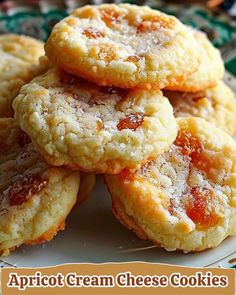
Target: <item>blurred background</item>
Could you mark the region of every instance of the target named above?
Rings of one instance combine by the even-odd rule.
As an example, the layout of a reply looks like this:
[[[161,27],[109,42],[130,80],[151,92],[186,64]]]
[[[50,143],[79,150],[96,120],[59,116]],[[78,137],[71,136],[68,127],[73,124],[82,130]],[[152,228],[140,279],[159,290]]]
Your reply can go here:
[[[154,8],[159,9],[167,13],[175,15],[185,23],[201,30],[205,32],[216,47],[220,49],[226,65],[227,70],[236,76],[236,0],[191,0],[187,1],[181,0],[170,1],[156,0],[133,0],[117,1],[107,0],[106,3],[116,2],[135,3],[141,5],[148,5]],[[28,35],[35,37],[39,39],[46,40],[52,28],[58,21],[66,16],[69,12],[77,7],[87,4],[99,4],[103,2],[102,0],[87,1],[83,0],[10,0],[0,1],[0,34],[10,32]]]

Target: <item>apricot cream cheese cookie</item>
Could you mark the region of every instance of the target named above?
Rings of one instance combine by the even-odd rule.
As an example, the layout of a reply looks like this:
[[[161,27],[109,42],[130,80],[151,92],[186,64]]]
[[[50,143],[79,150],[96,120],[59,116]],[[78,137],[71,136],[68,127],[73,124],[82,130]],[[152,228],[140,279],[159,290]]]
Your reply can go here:
[[[224,74],[224,63],[221,57],[220,51],[212,45],[210,41],[205,34],[199,31],[194,31],[194,35],[198,43],[199,51],[201,58],[200,64],[197,70],[187,78],[187,80],[182,84],[180,83],[169,88],[176,90],[188,92],[195,92],[203,90],[207,88],[216,86],[218,81],[223,78]]]
[[[29,37],[9,34],[0,36],[0,117],[9,117],[13,116],[12,103],[15,97],[18,93],[22,85],[31,80],[35,76],[43,70],[43,65],[39,66],[39,57],[44,54],[44,46],[43,42],[37,40]]]
[[[180,250],[187,252],[194,252],[218,246],[227,236],[236,235],[236,143],[229,135],[202,119],[193,117],[178,119],[179,128],[178,137],[167,152],[146,164],[140,169],[135,172],[126,169],[117,175],[105,175],[106,181],[112,198],[114,214],[124,225],[133,230],[142,238],[146,238],[169,251]]]
[[[197,43],[192,32],[174,17],[149,8],[149,7],[124,4],[117,5],[111,4],[104,4],[96,6],[87,6],[77,9],[68,17],[64,19],[55,26],[46,44],[45,50],[50,59],[56,64],[65,70],[72,73],[104,86],[114,86],[124,88],[148,88],[152,87],[159,88],[178,85],[183,83],[189,75],[197,69],[200,61],[199,51],[197,47]]]
[[[16,124],[13,118],[5,119],[0,119],[0,126],[7,126],[9,133],[7,137],[4,129],[0,128],[0,228],[0,254],[7,255],[17,247],[23,244],[36,244],[45,242],[51,240],[58,231],[64,229],[65,219],[71,210],[76,201],[80,180],[79,172],[72,172],[64,168],[53,168],[48,166],[38,155],[35,151],[29,138]]]
[[[191,116],[200,117],[215,125],[231,135],[234,135],[236,131],[236,101],[235,96],[231,89],[222,81],[219,81],[217,85],[212,88],[208,88],[202,91],[194,93],[167,91],[163,92],[165,96],[168,97],[174,109],[174,113],[176,117],[187,117]]]
[[[135,168],[139,167],[147,161],[166,151],[175,139],[177,132],[177,125],[173,114],[173,110],[167,98],[163,97],[161,91],[126,90],[118,88],[101,87],[56,69],[52,69],[45,74],[36,78],[28,84],[23,86],[14,103],[16,117],[21,127],[31,138],[37,149],[48,163],[57,166],[64,166],[89,172],[119,173],[124,167]]]

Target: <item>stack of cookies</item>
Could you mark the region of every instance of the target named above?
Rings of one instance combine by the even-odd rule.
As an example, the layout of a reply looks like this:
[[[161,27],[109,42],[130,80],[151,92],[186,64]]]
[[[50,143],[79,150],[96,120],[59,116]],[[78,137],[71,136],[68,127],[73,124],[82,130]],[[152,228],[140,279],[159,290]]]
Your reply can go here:
[[[14,114],[12,106],[12,102],[20,90],[21,86],[28,82],[34,77],[48,71],[48,61],[46,57],[42,57],[44,54],[44,45],[42,42],[29,37],[9,34],[0,36],[0,154],[0,254],[6,255],[22,244],[36,244],[51,240],[58,231],[64,229],[65,219],[71,210],[75,203],[79,203],[89,195],[95,181],[95,176],[92,174],[87,174],[74,171],[64,167],[52,167],[46,163],[36,151],[29,136],[25,132],[21,130],[17,122],[13,118]]]
[[[5,125],[3,137],[12,152],[3,157],[3,169],[8,172],[1,194],[3,199],[1,206],[3,216],[0,249],[5,253],[11,248],[23,243],[32,244],[50,240],[56,232],[64,226],[65,219],[76,201],[81,175],[83,180],[81,187],[83,198],[88,195],[92,186],[91,175],[102,172],[111,196],[114,214],[121,223],[135,232],[141,238],[150,240],[169,251],[180,250],[188,253],[218,246],[226,237],[236,234],[236,144],[231,136],[236,132],[236,103],[233,92],[223,83],[224,66],[219,52],[210,42],[204,34],[187,27],[174,17],[149,8],[126,4],[116,5],[105,4],[98,6],[88,6],[78,9],[55,26],[45,46],[46,55],[49,61],[47,70],[22,87],[13,104],[15,119]]]

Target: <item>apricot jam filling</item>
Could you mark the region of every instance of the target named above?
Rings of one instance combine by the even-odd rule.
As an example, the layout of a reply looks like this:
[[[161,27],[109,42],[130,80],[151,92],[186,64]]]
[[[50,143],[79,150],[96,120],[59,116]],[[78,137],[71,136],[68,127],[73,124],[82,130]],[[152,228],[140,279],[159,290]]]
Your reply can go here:
[[[130,169],[125,168],[120,172],[119,177],[122,181],[132,181],[136,178],[135,177],[134,173],[129,170]]]
[[[220,220],[219,215],[216,213],[214,205],[214,200],[215,196],[213,191],[205,188],[206,189],[201,189],[197,187],[193,187],[191,190],[190,197],[185,205],[186,213],[191,220],[195,223],[198,228],[202,229],[206,229],[214,226],[218,224]]]
[[[137,26],[137,33],[143,33],[147,32],[156,31],[162,28],[167,29],[172,29],[174,25],[174,23],[172,19],[165,19],[159,16],[151,16],[149,17],[143,18],[142,22]]]
[[[8,199],[11,206],[17,206],[21,205],[27,201],[34,195],[38,193],[47,185],[48,181],[42,178],[42,176],[37,174],[32,174],[21,178],[21,179],[17,181],[7,190],[6,194],[6,198]]]
[[[120,16],[120,14],[115,10],[111,8],[106,8],[108,9],[102,9],[100,10],[101,18],[106,24],[109,27],[116,23],[118,19]]]
[[[189,132],[185,131],[179,131],[178,135],[174,143],[176,146],[180,147],[182,155],[187,156],[191,156],[189,157],[193,158],[198,155],[203,151],[203,147],[201,143],[194,137]]]
[[[203,154],[204,148],[202,144],[194,137],[189,132],[185,131],[179,131],[178,135],[174,143],[175,145],[179,147],[182,155],[185,156],[189,156],[191,160],[191,163],[198,169],[204,172],[208,175],[210,175],[209,170],[215,166],[217,165],[216,160],[217,159],[211,159],[207,157]]]
[[[130,129],[134,131],[140,126],[141,126],[144,120],[144,115],[141,113],[132,113],[125,118],[119,121],[119,123],[117,125],[117,129],[120,131],[124,129]]]
[[[92,39],[102,38],[106,36],[103,33],[97,29],[92,27],[88,27],[88,28],[83,30],[82,34],[86,36],[87,38]]]

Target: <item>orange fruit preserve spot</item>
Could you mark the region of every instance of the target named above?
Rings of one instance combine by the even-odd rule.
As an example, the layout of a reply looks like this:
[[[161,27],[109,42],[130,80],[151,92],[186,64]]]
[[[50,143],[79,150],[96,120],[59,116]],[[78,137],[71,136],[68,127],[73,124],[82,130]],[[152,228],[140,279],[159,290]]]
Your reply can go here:
[[[174,144],[180,148],[181,153],[185,156],[189,156],[191,159],[191,163],[198,169],[204,172],[209,176],[207,177],[211,177],[210,170],[217,167],[217,159],[215,158],[210,158],[205,154],[203,153],[204,149],[203,145],[194,137],[188,132],[186,131],[179,131],[178,135],[174,143]]]
[[[185,156],[189,156],[192,158],[196,157],[198,155],[203,151],[203,147],[201,143],[194,137],[189,132],[185,131],[179,131],[178,135],[174,143],[177,146],[181,148],[181,153]]]
[[[129,169],[125,168],[120,172],[119,177],[122,181],[133,181],[135,177],[134,174],[135,173],[132,173]]]
[[[166,19],[160,16],[148,16],[150,17],[145,17],[143,18],[141,23],[137,26],[137,33],[143,33],[152,31],[156,31],[162,29],[172,29],[174,25],[174,23],[172,19]]]
[[[103,33],[97,29],[92,27],[88,27],[88,28],[83,30],[82,34],[86,36],[87,38],[92,39],[102,38],[106,36]]]
[[[115,24],[120,16],[120,14],[115,10],[111,8],[105,8],[107,9],[102,9],[100,10],[101,18],[106,24],[107,26],[111,26],[111,25]]]
[[[124,129],[130,129],[134,131],[140,126],[141,126],[144,120],[144,115],[140,113],[132,113],[125,118],[121,120],[120,121],[117,125],[117,129],[120,131]]]
[[[186,213],[191,220],[195,223],[198,228],[206,229],[215,226],[219,221],[219,216],[216,214],[213,199],[214,201],[214,195],[213,191],[208,189],[204,189],[200,190],[201,189],[197,187],[193,187],[191,190],[191,194],[189,200],[188,199],[186,206],[185,204]]]
[[[9,202],[11,206],[17,206],[21,205],[28,200],[34,195],[38,193],[47,185],[48,181],[44,179],[40,176],[40,175],[36,174],[34,175],[30,175],[23,177],[18,181],[13,184],[7,191],[7,198],[9,198]]]

